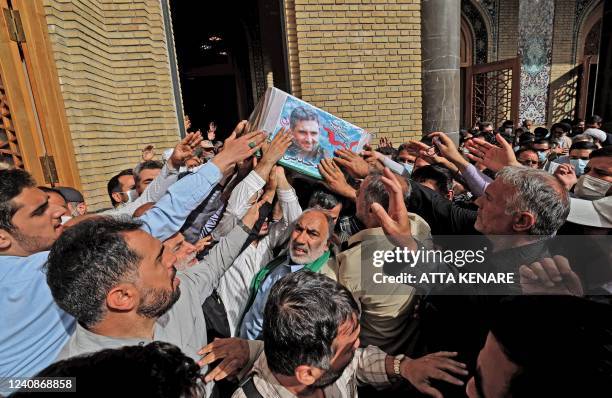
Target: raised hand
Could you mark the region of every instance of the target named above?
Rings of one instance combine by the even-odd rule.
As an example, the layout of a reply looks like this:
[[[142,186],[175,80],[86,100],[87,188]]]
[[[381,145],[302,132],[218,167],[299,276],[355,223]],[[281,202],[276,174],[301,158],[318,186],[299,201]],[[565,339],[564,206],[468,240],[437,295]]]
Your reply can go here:
[[[359,155],[351,151],[343,149],[334,151],[337,157],[334,158],[334,162],[341,166],[353,177],[359,179],[363,179],[368,175],[369,169],[368,163]]]
[[[216,132],[217,128],[216,124],[214,122],[210,122],[212,123],[209,123],[209,128],[207,132],[207,139],[211,141],[211,142],[215,140],[216,136]]]
[[[234,375],[248,363],[249,357],[249,346],[247,341],[239,338],[227,338],[223,339],[216,339],[211,343],[201,349],[197,354],[204,357],[198,363],[199,366],[205,366],[222,358],[222,362],[206,375],[204,381],[207,383],[213,381],[218,381],[230,376]]]
[[[524,294],[541,294],[582,296],[584,293],[582,285],[579,277],[571,268],[567,259],[562,256],[556,255],[551,258],[545,258],[527,265],[523,265],[519,268],[520,282],[522,290]]]
[[[246,159],[253,155],[256,151],[260,149],[265,139],[265,135],[262,131],[250,132],[252,133],[242,135],[237,138],[238,135],[242,132],[247,121],[241,121],[229,137],[224,141],[224,149],[211,160],[222,172],[228,168],[233,167],[236,163]]]
[[[266,201],[271,204],[273,201],[275,195],[278,182],[277,171],[276,173],[277,166],[273,166],[270,172],[268,177],[267,182],[264,188],[264,192],[262,196],[262,200]]]
[[[285,170],[282,166],[277,165],[275,168],[276,174],[277,185],[277,189],[282,190],[290,190],[291,186],[289,181],[286,175]]]
[[[197,241],[194,245],[195,246],[198,253],[202,251],[213,243],[212,241],[212,237],[213,236],[209,235]]]
[[[199,145],[202,140],[202,135],[198,132],[193,133],[188,133],[177,145],[174,149],[171,156],[170,156],[169,160],[173,168],[178,169],[183,165],[185,161],[193,156],[193,152],[195,148]]]
[[[562,164],[558,166],[553,175],[559,180],[568,191],[577,183],[577,177],[575,173],[574,166],[570,164]]]
[[[379,148],[386,147],[393,148],[393,146],[391,142],[388,138],[384,137],[381,137],[379,141]]]
[[[453,141],[445,134],[441,132],[433,132],[428,135],[428,137],[432,137],[434,144],[438,149],[441,155],[456,166],[460,170],[464,170],[469,163],[461,154],[458,149],[455,145]]]
[[[142,151],[142,160],[145,161],[153,160],[153,159],[155,155],[154,145],[148,145],[144,147]]]
[[[431,380],[441,380],[456,385],[461,386],[465,383],[452,375],[467,376],[466,364],[450,359],[457,356],[457,352],[436,352],[417,359],[411,359],[407,358],[401,362],[400,371],[402,377],[409,381],[414,387],[422,393],[435,398],[444,398],[439,390],[431,386]]]
[[[377,151],[373,151],[367,150],[369,151],[363,151],[362,154],[364,159],[371,168],[381,171],[383,171],[385,166],[384,165],[383,160],[386,156]]]
[[[353,187],[349,185],[343,173],[333,160],[328,158],[329,159],[322,159],[318,167],[320,173],[324,179],[326,184],[331,191],[354,201],[356,200],[356,191]]]
[[[517,160],[512,147],[500,134],[496,134],[496,139],[500,146],[496,146],[480,138],[473,139],[466,142],[465,146],[470,152],[467,156],[470,160],[474,160],[494,172],[496,172],[507,166],[522,166]]]
[[[265,142],[264,143],[262,148],[263,154],[262,158],[258,162],[255,170],[263,179],[267,179],[273,166],[281,159],[291,144],[292,140],[291,133],[287,132],[286,128],[281,128],[269,144]]]
[[[412,250],[416,250],[417,246],[412,236],[410,222],[404,200],[402,188],[395,175],[386,167],[383,173],[384,175],[381,180],[389,193],[389,207],[388,212],[378,203],[371,204],[371,211],[378,220],[388,238],[395,244],[400,247],[407,247]]]
[[[275,194],[273,192],[272,195],[268,194],[268,195],[264,194],[260,200],[251,205],[251,206],[246,213],[242,219],[243,224],[248,228],[252,229],[259,218],[259,211],[262,205],[266,202],[271,203]]]

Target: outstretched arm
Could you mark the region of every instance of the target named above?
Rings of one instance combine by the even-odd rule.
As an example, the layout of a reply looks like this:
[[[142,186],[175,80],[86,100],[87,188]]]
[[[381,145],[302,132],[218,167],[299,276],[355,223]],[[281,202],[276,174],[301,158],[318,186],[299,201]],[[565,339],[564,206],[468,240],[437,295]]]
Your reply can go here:
[[[264,139],[263,133],[255,132],[236,138],[236,130],[225,142],[225,149],[211,161],[195,173],[187,176],[171,186],[165,196],[151,209],[146,212],[141,218],[143,222],[142,229],[161,240],[165,240],[179,230],[189,215],[208,195],[212,189],[220,180],[222,176],[222,172],[250,156],[261,147]]]

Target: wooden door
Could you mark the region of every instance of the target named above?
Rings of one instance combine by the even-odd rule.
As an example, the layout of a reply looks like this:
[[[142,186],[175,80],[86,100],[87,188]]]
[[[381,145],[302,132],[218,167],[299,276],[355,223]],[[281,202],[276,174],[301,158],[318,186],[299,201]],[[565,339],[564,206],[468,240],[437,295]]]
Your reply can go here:
[[[76,163],[58,78],[48,34],[45,15],[42,0],[0,0],[0,109],[2,113],[0,136],[0,155],[4,161],[14,166],[28,170],[41,185],[65,185],[81,189]]]

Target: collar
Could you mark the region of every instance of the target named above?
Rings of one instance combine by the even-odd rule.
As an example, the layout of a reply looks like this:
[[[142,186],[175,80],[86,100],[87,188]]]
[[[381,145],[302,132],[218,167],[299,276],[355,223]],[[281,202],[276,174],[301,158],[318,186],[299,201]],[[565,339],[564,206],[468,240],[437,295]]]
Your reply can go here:
[[[265,385],[265,391],[260,391],[260,393],[265,392],[265,396],[269,398],[294,398],[295,395],[281,385],[269,369],[265,353],[261,353],[260,357],[258,358],[253,367],[253,373],[258,376]]]
[[[260,389],[259,393],[268,398],[295,398],[296,396],[282,385],[280,384],[269,368],[265,354],[263,351],[255,363],[252,372],[264,385],[263,387],[255,385]],[[339,396],[339,392],[335,384],[335,383],[324,388],[323,391],[325,397],[334,397]]]
[[[348,241],[348,246],[351,247],[355,245],[360,243],[365,240],[369,237],[375,237],[386,236],[381,226],[376,228],[364,229],[350,237]]]
[[[102,349],[113,348],[119,348],[131,345],[146,345],[154,340],[134,337],[128,338],[115,338],[96,334],[86,329],[78,323],[77,324],[74,335],[75,344],[80,348],[86,351],[91,352],[98,351]]]
[[[306,265],[304,264],[294,264],[291,260],[290,256],[287,252],[286,258],[280,265],[287,267],[291,270],[292,273],[300,270]]]
[[[496,269],[518,272],[518,267],[523,264],[529,264],[543,257],[548,253],[547,248],[548,238],[544,238],[528,244],[517,247],[508,248],[491,254],[492,263],[496,266]]]

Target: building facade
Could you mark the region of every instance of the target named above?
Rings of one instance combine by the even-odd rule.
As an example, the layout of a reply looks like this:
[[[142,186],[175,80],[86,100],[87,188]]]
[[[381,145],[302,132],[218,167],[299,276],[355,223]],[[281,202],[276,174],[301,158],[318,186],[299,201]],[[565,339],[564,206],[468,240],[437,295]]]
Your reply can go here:
[[[269,0],[206,2],[167,0],[0,0],[0,105],[2,112],[0,131],[0,161],[30,170],[41,184],[70,185],[82,189],[92,210],[110,206],[105,185],[112,175],[139,162],[141,148],[153,143],[159,151],[173,146],[183,132],[183,113],[187,113],[202,131],[210,120],[216,120],[222,136],[238,119],[246,118],[267,86],[274,85],[372,132],[376,138],[387,137],[397,143],[422,135],[424,125],[434,127],[440,111],[457,113],[455,128],[472,125],[475,120],[533,119],[540,125],[591,114],[594,109],[603,14],[609,0],[432,0],[424,3],[418,0]],[[431,6],[455,10],[448,16],[449,40],[459,44],[433,56],[452,60],[448,67],[455,70],[448,87],[436,88],[428,73],[436,69],[422,45],[432,33]],[[435,104],[447,96],[453,101]]]

